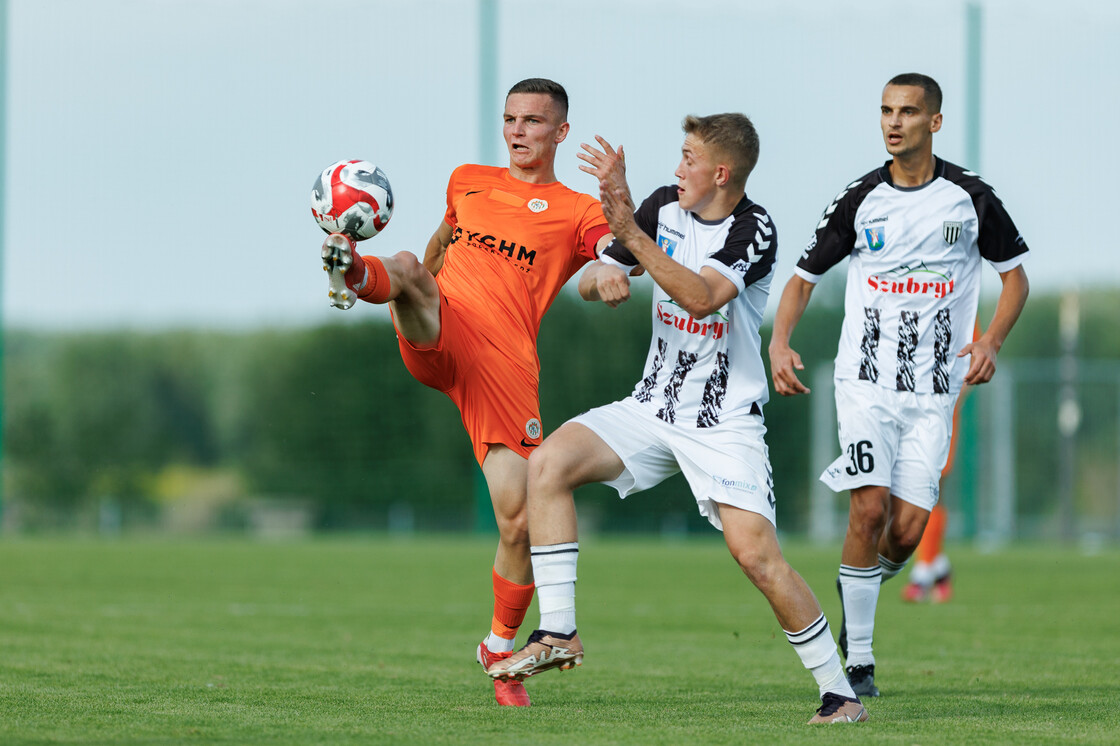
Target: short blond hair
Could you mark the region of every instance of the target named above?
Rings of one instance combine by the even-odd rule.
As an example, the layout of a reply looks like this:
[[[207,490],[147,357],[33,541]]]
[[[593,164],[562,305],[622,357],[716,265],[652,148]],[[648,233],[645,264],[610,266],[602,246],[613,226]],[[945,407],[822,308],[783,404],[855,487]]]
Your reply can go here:
[[[740,113],[725,113],[699,117],[690,114],[683,119],[682,128],[685,133],[693,135],[716,152],[717,160],[725,160],[730,172],[730,181],[733,187],[743,188],[759,157],[760,145],[758,134],[749,118]]]

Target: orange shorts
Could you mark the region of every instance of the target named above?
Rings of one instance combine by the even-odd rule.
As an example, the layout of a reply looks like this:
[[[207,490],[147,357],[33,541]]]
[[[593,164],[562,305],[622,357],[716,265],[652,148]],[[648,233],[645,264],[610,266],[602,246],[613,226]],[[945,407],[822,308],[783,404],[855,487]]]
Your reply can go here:
[[[398,341],[402,358],[409,372],[422,384],[446,393],[459,410],[477,461],[482,464],[492,443],[504,445],[525,458],[542,440],[537,376],[519,366],[478,332],[464,316],[446,301],[441,292],[441,332],[435,347],[418,350],[398,332]]]

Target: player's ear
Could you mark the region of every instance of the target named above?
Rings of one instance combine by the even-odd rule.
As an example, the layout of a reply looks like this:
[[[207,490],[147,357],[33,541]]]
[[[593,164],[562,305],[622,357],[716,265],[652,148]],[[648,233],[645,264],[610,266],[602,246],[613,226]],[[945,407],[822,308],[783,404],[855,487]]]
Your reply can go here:
[[[566,121],[560,124],[555,141],[558,144],[565,140],[570,129],[570,124]]]
[[[715,178],[715,183],[719,188],[724,186],[730,181],[730,171],[729,167],[723,164],[720,164],[716,166],[714,178]]]
[[[934,133],[938,132],[941,128],[942,124],[942,114],[938,112],[931,117],[930,132]]]

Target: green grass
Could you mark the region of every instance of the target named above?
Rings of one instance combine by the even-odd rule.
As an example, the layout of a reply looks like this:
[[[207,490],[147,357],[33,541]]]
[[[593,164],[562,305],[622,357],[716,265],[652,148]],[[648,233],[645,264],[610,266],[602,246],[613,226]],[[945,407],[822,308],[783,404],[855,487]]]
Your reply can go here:
[[[1120,552],[1114,545],[1093,557],[1055,546],[1016,547],[990,556],[953,546],[957,596],[950,604],[911,606],[898,601],[899,580],[884,587],[876,631],[877,677],[884,696],[868,703],[873,721],[861,726],[806,727],[817,702],[815,685],[784,638],[765,602],[735,567],[720,540],[592,539],[583,542],[578,593],[580,631],[588,652],[585,665],[577,671],[545,674],[527,684],[535,704],[529,709],[498,708],[472,651],[487,627],[493,539],[434,537],[406,540],[372,536],[291,542],[5,539],[0,548],[0,743],[282,743],[679,744],[804,743],[975,744],[1116,743],[1120,738]],[[836,629],[840,615],[833,585],[840,550],[789,541],[785,553],[816,591]]]

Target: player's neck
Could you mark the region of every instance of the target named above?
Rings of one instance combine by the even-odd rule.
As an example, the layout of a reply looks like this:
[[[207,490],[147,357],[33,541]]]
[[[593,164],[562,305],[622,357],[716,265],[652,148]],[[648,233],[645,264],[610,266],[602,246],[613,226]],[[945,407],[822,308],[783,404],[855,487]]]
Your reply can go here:
[[[715,194],[710,202],[699,210],[692,210],[693,214],[704,221],[717,222],[725,219],[732,214],[735,208],[742,199],[744,195],[743,191],[724,189],[720,189]]]
[[[935,168],[935,159],[932,152],[923,151],[918,153],[899,156],[895,156],[889,168],[892,181],[896,187],[919,187],[933,180]]]
[[[514,179],[531,184],[550,184],[558,181],[554,169],[551,164],[547,167],[533,168],[521,168],[511,163],[508,167],[508,172]]]

